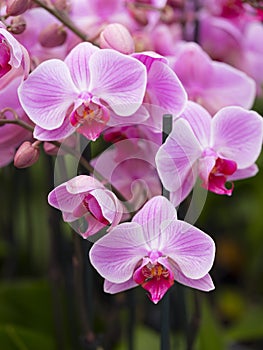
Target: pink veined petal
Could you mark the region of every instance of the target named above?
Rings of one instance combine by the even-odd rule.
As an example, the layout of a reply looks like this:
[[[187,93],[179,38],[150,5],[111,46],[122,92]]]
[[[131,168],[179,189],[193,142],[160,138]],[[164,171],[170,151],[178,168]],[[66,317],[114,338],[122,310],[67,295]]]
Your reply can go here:
[[[161,236],[161,240],[159,249],[163,255],[169,256],[176,264],[184,275],[189,278],[196,279],[204,277],[209,271],[213,265],[215,254],[215,244],[211,237],[195,227],[183,221],[175,221],[177,222],[172,221],[168,224],[167,222],[163,224]]]
[[[202,148],[194,134],[188,122],[180,118],[175,123],[172,131],[165,143],[161,146],[156,155],[156,162],[158,173],[163,184],[166,189],[172,192],[177,191],[185,181],[186,177],[187,176],[202,153]]]
[[[230,181],[239,180],[252,177],[256,175],[257,174],[259,170],[257,165],[256,164],[252,164],[252,165],[246,168],[242,169],[237,169],[234,174],[229,176],[228,179]]]
[[[202,95],[201,100],[201,104],[206,107],[209,112],[213,115],[222,108],[228,106],[234,105],[243,107],[244,108],[251,108],[253,104],[254,100],[256,96],[256,85],[253,79],[249,78],[246,74],[229,65],[222,62],[213,62],[213,71],[210,77],[210,83],[209,85]]]
[[[199,175],[203,182],[202,184],[207,190],[208,186],[209,176],[216,163],[216,157],[214,156],[207,156],[199,159],[198,164],[198,171]]]
[[[184,110],[182,114],[180,114],[179,118],[182,118],[186,120],[190,125],[196,137],[204,149],[210,145],[211,130],[212,118],[211,116],[203,107],[196,103],[191,101],[188,101]]]
[[[176,191],[170,192],[170,200],[172,204],[176,207],[189,195],[195,184],[197,177],[197,162],[190,170],[187,175],[186,175],[182,184]]]
[[[105,188],[99,181],[94,178],[90,176],[84,175],[78,175],[67,182],[66,185],[67,191],[72,194],[76,194],[88,192],[97,189],[105,189]]]
[[[147,254],[147,247],[145,243],[141,226],[134,222],[129,223],[124,223],[119,225],[113,229],[106,235],[94,243],[94,244],[90,251],[90,261],[100,274],[103,277],[111,282],[118,283],[122,283],[128,281],[132,276],[137,263]]]
[[[208,55],[202,50],[200,46],[194,43],[182,44],[179,48],[179,53],[175,62],[173,66],[173,69],[182,83],[187,92],[189,99],[197,101],[205,89],[209,86],[209,82],[212,71],[212,61]]]
[[[150,103],[161,107],[168,113],[176,115],[180,114],[184,108],[187,100],[187,95],[185,90],[183,86],[176,75],[168,65],[162,62],[158,61],[154,61],[152,64],[148,74],[147,93],[150,99]]]
[[[209,274],[207,274],[201,278],[199,279],[192,279],[187,277],[181,272],[177,269],[174,269],[173,271],[175,280],[180,283],[186,286],[197,289],[202,291],[206,291],[207,292],[215,289],[214,283],[213,282]]]
[[[84,197],[81,195],[73,195],[68,192],[67,187],[67,183],[63,183],[51,191],[48,196],[48,203],[52,206],[62,211],[63,213],[63,211],[71,213],[82,201]]]
[[[127,281],[122,283],[114,283],[109,281],[105,279],[104,284],[104,292],[106,292],[112,294],[113,294],[127,290],[135,287],[139,285],[137,284],[132,278]]]
[[[57,59],[51,59],[40,64],[19,87],[18,92],[20,101],[23,108],[32,121],[43,129],[50,130],[59,128],[63,123],[68,109],[78,94],[75,86],[71,78],[70,73],[65,63]]]
[[[141,62],[146,66],[147,71],[149,71],[153,63],[153,62],[158,61],[168,64],[168,60],[167,58],[156,53],[152,51],[144,51],[146,52],[135,53],[131,55],[133,57],[137,59]]]
[[[12,67],[18,68],[21,64],[23,56],[23,52],[21,44],[15,39],[15,37],[6,30],[4,28],[0,28],[0,35],[3,35],[6,39],[7,42],[11,49],[11,58],[10,63]]]
[[[68,119],[66,118],[65,118],[62,125],[59,128],[51,130],[47,130],[42,128],[37,125],[35,126],[34,131],[34,138],[35,138],[42,141],[49,141],[60,140],[66,138],[74,133],[76,129],[70,124]]]
[[[161,237],[161,225],[163,221],[168,220],[176,220],[177,216],[176,210],[172,204],[165,197],[161,196],[156,196],[149,200],[137,214],[133,217],[132,222],[136,222],[142,227],[144,236],[145,243],[149,250],[159,250]]]
[[[114,193],[108,190],[105,191],[108,193],[109,197],[111,197],[115,207],[115,210],[113,218],[111,223],[111,227],[108,229],[110,230],[116,226],[118,225],[122,218],[123,214],[123,206],[119,199],[118,199]],[[105,216],[106,218],[106,213]]]
[[[96,52],[100,49],[88,42],[83,42],[74,47],[65,59],[65,62],[68,67],[70,71],[71,76],[75,84],[80,91],[84,91],[88,90],[89,85],[90,81],[90,74],[89,63],[90,57]]]
[[[130,57],[109,49],[103,49],[93,54],[90,59],[89,63],[91,76],[90,79],[90,92],[94,95],[105,101],[113,110],[117,115],[128,116],[136,112],[142,103],[145,93],[147,78],[146,69],[144,65],[134,58]]]
[[[90,192],[92,196],[96,199],[97,202],[100,207],[103,217],[110,223],[112,223],[117,215],[121,220],[122,212],[118,213],[117,210],[118,210],[122,207],[116,207],[116,201],[113,200],[113,196],[115,196],[111,191],[103,189],[97,189]]]
[[[149,117],[149,113],[145,107],[144,105],[143,105],[139,107],[139,108],[136,112],[129,116],[129,120],[126,121],[126,119],[123,120],[123,117],[119,116],[112,112],[111,111],[109,122],[106,124],[111,127],[123,125],[124,126],[141,123],[146,121]]]
[[[262,117],[253,111],[248,111],[240,107],[225,107],[216,114],[212,121],[212,148],[223,158],[233,160],[237,163],[238,169],[247,168],[255,162],[259,155],[262,147],[263,131],[263,124]]]

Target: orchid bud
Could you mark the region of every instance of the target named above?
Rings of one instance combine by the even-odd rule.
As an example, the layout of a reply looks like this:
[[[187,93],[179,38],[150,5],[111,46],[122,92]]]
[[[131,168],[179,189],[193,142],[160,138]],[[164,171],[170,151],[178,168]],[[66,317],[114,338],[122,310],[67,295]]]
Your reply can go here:
[[[19,15],[23,13],[29,8],[31,4],[31,0],[7,0],[6,3],[6,14],[10,16],[15,16]]]
[[[29,167],[35,163],[36,163],[39,157],[40,151],[38,145],[38,140],[36,143],[32,144],[28,141],[24,141],[18,149],[15,155],[14,160],[14,165],[18,168],[24,168]]]
[[[55,145],[49,142],[44,142],[43,148],[44,148],[45,153],[52,156],[57,155],[58,149],[59,148]]]
[[[48,25],[40,34],[38,39],[41,45],[46,48],[51,48],[59,46],[64,44],[67,37],[67,33],[63,25],[57,23],[53,23],[53,24]]]
[[[23,33],[26,28],[26,23],[25,19],[21,16],[16,16],[11,20],[11,24],[8,27],[8,31],[12,33],[13,34],[19,34]]]
[[[100,47],[103,48],[110,48],[118,51],[124,54],[130,54],[134,52],[135,48],[134,42],[132,37],[128,30],[122,25],[117,23],[113,23],[115,24],[111,24],[107,25],[100,35]]]

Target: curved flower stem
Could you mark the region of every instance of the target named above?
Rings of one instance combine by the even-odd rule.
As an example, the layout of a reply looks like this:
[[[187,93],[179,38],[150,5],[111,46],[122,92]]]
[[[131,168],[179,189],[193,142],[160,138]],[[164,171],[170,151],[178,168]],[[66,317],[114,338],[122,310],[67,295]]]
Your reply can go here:
[[[33,2],[43,8],[55,17],[68,28],[74,33],[82,40],[85,41],[89,41],[89,39],[87,35],[77,27],[75,25],[67,15],[62,12],[58,11],[57,10],[46,5],[43,1],[39,0],[33,0]]]

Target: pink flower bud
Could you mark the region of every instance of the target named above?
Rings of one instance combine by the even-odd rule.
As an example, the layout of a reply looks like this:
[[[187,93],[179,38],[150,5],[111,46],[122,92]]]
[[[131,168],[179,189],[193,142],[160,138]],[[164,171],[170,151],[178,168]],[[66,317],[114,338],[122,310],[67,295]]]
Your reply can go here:
[[[38,146],[38,142],[37,141],[35,145],[30,143],[32,142],[26,141],[21,144],[16,153],[14,159],[14,165],[18,168],[24,168],[29,167],[35,163],[36,163],[39,157],[40,151]]]
[[[53,24],[48,25],[40,34],[38,39],[41,45],[46,48],[51,48],[63,45],[67,37],[67,33],[64,27],[60,24],[56,23],[51,23]]]
[[[134,52],[135,47],[133,39],[131,35],[127,29],[122,25],[117,23],[113,23],[115,24],[111,24],[107,25],[100,35],[100,47],[103,48],[110,48],[118,51],[124,54],[130,54]]]
[[[26,23],[25,19],[21,16],[15,16],[11,21],[10,27],[9,25],[7,30],[13,34],[19,34],[23,33],[26,28]]]
[[[6,11],[7,15],[11,16],[15,16],[19,15],[23,13],[29,8],[31,4],[31,0],[7,0],[6,3]]]
[[[53,144],[49,142],[44,142],[44,143],[43,147],[46,154],[51,155],[53,156],[57,154],[58,150],[58,147]]]

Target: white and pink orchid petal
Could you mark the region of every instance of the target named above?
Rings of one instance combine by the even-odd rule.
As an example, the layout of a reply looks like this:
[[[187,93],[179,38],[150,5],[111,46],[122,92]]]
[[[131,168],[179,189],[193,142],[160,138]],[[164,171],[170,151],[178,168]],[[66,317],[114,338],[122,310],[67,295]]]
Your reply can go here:
[[[61,140],[65,138],[66,138],[74,133],[76,129],[70,124],[68,119],[66,118],[65,118],[63,123],[59,128],[51,130],[47,130],[40,127],[41,126],[36,125],[34,129],[34,138],[35,138],[42,141],[48,141]]]
[[[153,63],[153,62],[158,61],[165,63],[163,64],[168,64],[168,59],[165,57],[155,52],[151,51],[143,51],[145,52],[133,53],[131,56],[137,59],[141,62],[146,66],[147,72],[149,71]]]
[[[79,90],[80,91],[88,91],[90,80],[90,75],[89,62],[90,58],[95,52],[99,51],[99,48],[87,42],[84,42],[79,44],[73,48],[65,59],[65,62],[69,69],[72,78],[74,83]]]
[[[83,199],[83,195],[73,195],[67,191],[67,183],[63,183],[51,191],[48,196],[48,203],[52,206],[62,211],[63,212],[67,212],[72,213],[74,209],[75,208],[81,203]]]
[[[114,283],[109,281],[105,279],[104,284],[104,292],[108,293],[113,294],[127,290],[135,287],[139,285],[137,284],[132,278],[127,281],[122,283]]]
[[[182,184],[176,191],[170,192],[170,200],[172,204],[176,207],[189,195],[195,184],[198,175],[197,166],[197,162],[190,170],[187,175],[186,175]]]
[[[58,129],[63,123],[68,109],[77,97],[78,93],[74,84],[71,78],[70,73],[65,63],[57,59],[51,59],[40,64],[19,87],[18,92],[21,104],[26,113],[33,122],[42,128],[48,130]]]
[[[144,241],[144,238],[141,226],[134,222],[129,223],[124,223],[119,225],[107,234],[97,241],[94,244],[90,251],[90,261],[100,274],[103,277],[111,282],[118,283],[122,283],[128,281],[132,276],[135,268],[138,263],[147,253],[147,247]]]
[[[248,167],[254,163],[258,157],[261,151],[263,135],[263,124],[262,117],[254,111],[248,111],[240,107],[232,106],[234,107],[226,107],[219,111],[214,117],[212,121],[212,142],[214,150],[223,158],[235,161],[237,163],[238,169],[243,169]]]
[[[122,54],[116,51],[108,49],[104,49],[93,54],[90,59],[89,64],[91,77],[90,78],[90,92],[94,95],[105,101],[117,115],[128,116],[136,112],[142,103],[145,93],[147,78],[146,69],[144,65],[134,58]]]
[[[117,225],[121,219],[123,211],[119,212],[116,211],[121,209],[121,206],[116,207],[117,198],[114,200],[113,196],[116,197],[111,191],[103,189],[97,189],[90,192],[90,193],[96,200],[100,208],[103,218],[105,218],[109,223],[113,223],[115,220],[114,224]],[[116,223],[116,217],[120,218],[119,219]]]
[[[78,175],[67,182],[66,185],[67,191],[71,194],[77,194],[82,193],[89,192],[96,189],[105,189],[103,185],[97,180],[94,178],[90,176],[84,175]]]
[[[216,157],[214,156],[207,156],[199,159],[198,164],[198,171],[199,175],[203,182],[203,186],[207,189],[208,187],[208,183],[210,174],[214,167],[216,163]]]
[[[176,210],[172,204],[165,197],[161,196],[156,196],[149,200],[137,214],[133,217],[132,222],[136,222],[142,227],[144,236],[145,243],[148,247],[149,250],[159,250],[160,246],[160,241],[162,240],[161,233],[161,225],[163,221],[170,220],[176,220],[177,216]]]
[[[182,84],[176,75],[170,67],[166,64],[160,61],[154,61],[148,73],[147,94],[151,104],[159,106],[163,108],[166,112],[175,115],[179,115],[184,108],[187,100],[187,95]]]
[[[195,227],[184,221],[170,221],[170,224],[164,222],[162,225],[162,229],[160,245],[159,249],[163,255],[169,256],[176,264],[185,276],[192,279],[198,279],[204,277],[209,271],[213,265],[215,254],[215,244],[211,237]]]
[[[202,153],[202,148],[200,144],[187,121],[179,118],[175,123],[172,131],[165,143],[161,146],[156,155],[156,162],[158,173],[163,184],[166,189],[172,192],[177,191],[185,181],[186,177],[189,173]]]
[[[234,174],[229,176],[228,179],[229,181],[233,181],[238,180],[249,178],[254,176],[258,173],[259,169],[257,165],[256,164],[252,164],[252,165],[246,168],[242,169],[237,169]]]
[[[251,108],[253,104],[254,100],[256,96],[256,85],[253,79],[249,78],[246,74],[231,66],[225,63],[221,62],[213,62],[213,73],[210,77],[210,82],[205,91],[202,95],[201,100],[202,98],[201,104],[205,106],[208,111],[213,115],[222,108],[228,106],[239,106],[245,108]]]
[[[204,149],[210,145],[211,130],[212,118],[211,116],[203,107],[196,103],[191,101],[188,101],[185,108],[183,112],[179,117],[185,119],[190,125],[196,137]]]
[[[187,277],[177,269],[174,269],[173,274],[174,272],[174,277],[176,281],[186,286],[197,289],[202,291],[206,291],[206,292],[214,290],[215,288],[214,284],[210,275],[208,274],[207,274],[203,277],[199,279],[192,279]]]

